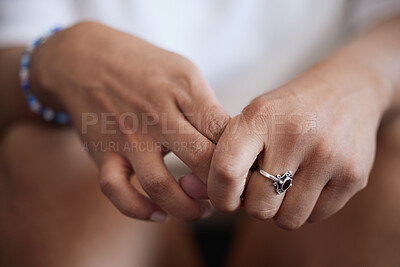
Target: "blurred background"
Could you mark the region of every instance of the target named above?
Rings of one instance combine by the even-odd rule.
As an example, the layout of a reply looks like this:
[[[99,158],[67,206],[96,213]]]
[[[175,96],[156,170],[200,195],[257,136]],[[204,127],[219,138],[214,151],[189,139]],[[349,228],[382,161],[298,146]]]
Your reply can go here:
[[[82,150],[80,142],[72,130],[45,125],[24,124],[13,128],[2,135],[0,150],[0,223],[0,262],[4,262],[3,266],[128,266],[131,261],[135,266],[243,266],[246,262],[251,266],[326,266],[325,262],[338,263],[341,256],[348,259],[349,266],[361,266],[365,262],[370,262],[372,266],[391,266],[384,260],[388,255],[397,260],[400,244],[397,231],[388,233],[391,239],[374,235],[374,229],[385,227],[397,229],[400,222],[396,216],[389,222],[390,226],[364,214],[360,206],[378,210],[380,206],[364,194],[359,196],[337,216],[313,228],[309,224],[295,235],[279,230],[270,222],[264,224],[248,218],[240,212],[228,215],[215,212],[210,219],[189,223],[173,221],[164,226],[133,221],[120,215],[102,195],[98,186],[96,167]],[[144,39],[162,48],[176,52],[192,60],[204,74],[214,90],[219,100],[231,116],[238,114],[252,99],[285,83],[356,36],[400,12],[400,0],[288,0],[284,1],[238,0],[152,0],[148,1],[140,0],[0,0],[0,48],[25,46],[54,26],[69,26],[82,21],[94,20]],[[392,147],[400,147],[400,142],[397,137],[398,143],[391,143],[377,152],[391,156],[389,160],[378,161],[373,173],[378,173],[400,159]],[[173,155],[167,155],[166,162],[177,179],[190,170]],[[395,214],[399,211],[393,199],[386,199],[389,203],[385,210]],[[339,226],[346,228],[336,236],[329,235],[329,230]],[[293,256],[292,261],[284,259],[285,251]],[[386,243],[385,253],[376,244]],[[358,247],[356,255],[352,255],[351,247]],[[377,223],[365,226],[364,221]],[[27,264],[27,259],[32,259],[32,265]],[[347,242],[341,248],[341,239]],[[312,251],[321,248],[317,255]],[[372,233],[366,239],[365,232]],[[256,232],[263,227],[268,230]],[[388,138],[385,131],[381,136]],[[250,231],[240,231],[244,227]],[[248,254],[240,256],[240,251]]]

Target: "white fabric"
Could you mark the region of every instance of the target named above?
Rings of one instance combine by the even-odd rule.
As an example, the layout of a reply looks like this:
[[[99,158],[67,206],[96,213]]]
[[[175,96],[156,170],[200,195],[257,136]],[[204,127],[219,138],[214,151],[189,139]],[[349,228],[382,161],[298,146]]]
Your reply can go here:
[[[400,11],[400,0],[237,0],[85,0],[0,0],[0,47],[27,44],[54,26],[62,25],[66,26],[82,20],[96,20],[143,38],[159,46],[179,53],[191,59],[203,72],[210,82],[222,104],[231,115],[235,115],[255,97],[280,85],[337,47],[350,35],[369,28],[375,23],[394,15]],[[166,162],[176,176],[186,172],[171,153]]]
[[[0,0],[0,47],[25,44],[40,36],[50,28],[57,25],[69,25],[82,20],[96,20],[130,33],[134,34],[162,47],[179,53],[191,59],[203,72],[210,81],[220,100],[227,110],[233,115],[239,112],[253,98],[283,83],[339,45],[352,29],[368,27],[378,19],[385,18],[400,10],[400,0],[288,0],[284,1],[242,0],[111,0]]]

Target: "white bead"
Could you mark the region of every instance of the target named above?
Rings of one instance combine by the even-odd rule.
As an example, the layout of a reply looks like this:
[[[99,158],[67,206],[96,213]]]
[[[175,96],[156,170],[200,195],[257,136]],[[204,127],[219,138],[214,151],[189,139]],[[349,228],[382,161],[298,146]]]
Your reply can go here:
[[[23,67],[20,71],[19,75],[20,77],[21,82],[27,82],[29,77],[29,73],[28,69],[24,68]]]
[[[52,109],[48,108],[46,108],[43,113],[43,117],[46,121],[50,121],[54,119],[55,117],[55,113]]]
[[[41,104],[37,101],[35,101],[31,103],[30,106],[30,110],[34,112],[35,113],[39,113],[42,107]]]

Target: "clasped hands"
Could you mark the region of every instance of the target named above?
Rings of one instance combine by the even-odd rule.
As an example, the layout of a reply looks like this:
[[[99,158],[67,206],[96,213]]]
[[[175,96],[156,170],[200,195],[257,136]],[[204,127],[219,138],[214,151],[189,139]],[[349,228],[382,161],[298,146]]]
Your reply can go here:
[[[211,208],[208,198],[216,209],[225,212],[233,212],[242,207],[252,216],[261,219],[273,219],[283,228],[294,229],[309,221],[321,220],[338,211],[356,192],[365,187],[374,158],[376,132],[386,99],[376,91],[373,81],[360,81],[356,79],[354,66],[348,66],[345,56],[337,56],[317,65],[287,84],[256,98],[238,115],[232,118],[227,114],[217,100],[210,86],[193,63],[181,56],[154,46],[136,37],[120,32],[97,23],[87,22],[78,24],[53,36],[34,53],[32,64],[33,82],[39,97],[50,99],[52,105],[65,110],[71,115],[74,125],[89,148],[89,152],[99,168],[100,185],[103,192],[122,213],[130,217],[144,220],[163,221],[170,215],[182,220],[193,220],[210,216]],[[193,172],[177,182],[166,168],[163,158],[169,152],[176,154]],[[292,171],[294,178],[292,187],[284,194],[277,194],[272,182],[256,171],[258,167],[274,175]],[[121,147],[112,151],[100,151],[92,145],[96,142],[111,142],[117,142]],[[94,114],[98,118],[107,113],[112,122],[93,121],[88,125],[87,114]],[[122,146],[126,144],[146,144],[125,151]],[[131,179],[138,179],[142,189],[132,186]],[[128,133],[121,129],[120,121],[125,130],[133,130]]]

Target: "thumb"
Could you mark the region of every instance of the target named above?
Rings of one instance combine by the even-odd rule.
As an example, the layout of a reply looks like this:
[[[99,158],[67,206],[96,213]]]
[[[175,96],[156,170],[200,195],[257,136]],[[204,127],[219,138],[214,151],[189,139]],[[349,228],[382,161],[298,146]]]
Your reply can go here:
[[[189,196],[194,199],[208,199],[207,188],[206,184],[203,183],[198,176],[193,173],[189,173],[182,177],[179,181],[180,185],[185,193]]]
[[[201,76],[194,80],[190,86],[189,94],[180,94],[177,98],[177,103],[182,112],[185,116],[187,120],[191,122],[194,127],[204,136],[206,137],[214,143],[217,143],[221,135],[229,121],[230,117],[219,102],[216,97],[212,89],[205,79]]]

